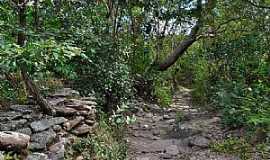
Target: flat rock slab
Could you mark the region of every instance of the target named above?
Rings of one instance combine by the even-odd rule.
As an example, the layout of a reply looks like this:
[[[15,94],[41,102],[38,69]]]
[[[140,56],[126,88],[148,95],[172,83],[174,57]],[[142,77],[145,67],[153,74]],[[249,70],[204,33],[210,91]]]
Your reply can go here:
[[[15,151],[19,151],[24,149],[27,148],[28,145],[30,140],[30,136],[21,133],[15,132],[6,131],[4,132],[0,132],[0,149],[2,150]]]
[[[23,114],[19,112],[13,111],[9,111],[5,112],[3,111],[1,112],[0,113],[0,121],[8,121],[17,119],[21,118]]]
[[[55,125],[61,124],[67,121],[68,120],[63,117],[54,117],[56,118],[47,119],[39,120],[41,121],[32,122],[30,125],[34,132],[38,132],[43,131]]]
[[[27,120],[25,119],[20,119],[18,120],[10,120],[6,122],[2,123],[0,123],[0,130],[3,131],[13,131],[19,128],[24,126],[27,122]]]
[[[19,112],[25,114],[33,112],[34,109],[37,109],[37,106],[31,105],[11,105],[9,108],[14,111]]]

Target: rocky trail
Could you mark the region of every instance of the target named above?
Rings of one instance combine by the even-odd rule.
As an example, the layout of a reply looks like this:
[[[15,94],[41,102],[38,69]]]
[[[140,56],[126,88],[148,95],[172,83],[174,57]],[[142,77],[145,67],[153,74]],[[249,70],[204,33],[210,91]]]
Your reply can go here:
[[[191,101],[190,89],[183,88],[173,97],[173,103],[170,108],[163,109],[156,105],[150,105],[142,103],[138,104],[138,111],[136,112],[137,122],[129,127],[127,135],[127,140],[129,144],[129,149],[128,160],[160,160],[164,159],[173,160],[237,160],[240,158],[232,156],[220,154],[212,152],[209,147],[212,141],[223,139],[225,135],[224,131],[221,126],[220,118],[216,114],[205,111],[198,107],[192,106]]]

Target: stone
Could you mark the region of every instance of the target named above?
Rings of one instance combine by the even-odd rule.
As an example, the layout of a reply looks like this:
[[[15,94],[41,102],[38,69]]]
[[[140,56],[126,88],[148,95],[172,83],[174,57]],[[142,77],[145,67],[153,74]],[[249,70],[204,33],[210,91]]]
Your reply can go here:
[[[192,124],[186,123],[182,124],[180,123],[177,129],[178,137],[179,138],[184,138],[196,135],[202,133],[202,129],[201,131],[202,128],[199,126],[194,125]]]
[[[93,128],[93,127],[90,126],[86,124],[82,124],[84,125],[79,126],[72,131],[72,133],[75,133],[73,134],[80,136],[78,135],[83,135],[91,132]]]
[[[86,101],[96,101],[96,98],[94,96],[90,96],[88,97],[82,97],[81,100]]]
[[[0,113],[0,121],[8,121],[18,119],[22,117],[22,113],[13,111],[6,111],[8,112],[3,111],[1,112]]]
[[[177,145],[171,145],[167,147],[166,146],[166,150],[165,148],[167,154],[171,155],[176,156],[179,152]]]
[[[5,152],[0,151],[0,160],[5,160],[4,153]]]
[[[26,128],[22,128],[15,131],[21,133],[31,136],[32,132],[30,128],[28,127],[24,127]]]
[[[60,132],[62,129],[63,128],[59,125],[55,125],[52,127],[55,132]]]
[[[152,138],[150,139],[155,140],[160,140],[161,138],[156,136],[152,136]]]
[[[77,110],[72,108],[66,107],[54,107],[56,111],[56,114],[60,116],[73,116],[77,114]]]
[[[196,146],[202,148],[207,148],[209,146],[210,142],[210,140],[202,136],[194,136],[196,137],[191,137],[189,143],[190,146]]]
[[[165,122],[171,125],[174,124],[175,124],[176,120],[174,119],[170,119]]]
[[[153,114],[151,113],[146,113],[145,116],[147,118],[152,118],[153,116]]]
[[[152,118],[153,122],[157,122],[163,119],[161,116],[153,116]]]
[[[34,120],[41,119],[43,116],[43,114],[38,112],[34,112],[30,114],[27,114],[23,115],[23,118],[33,121]]]
[[[30,140],[30,136],[26,135],[21,133],[8,131],[3,131],[5,132],[0,132],[0,148],[1,150],[16,151],[22,150],[27,148],[28,145]]]
[[[65,122],[66,121],[68,121],[63,117],[55,117],[50,119],[45,119],[38,121],[34,122],[33,121],[30,125],[34,132],[38,132],[43,131],[55,125],[61,124]]]
[[[48,120],[50,125],[53,126],[54,125],[58,125],[62,124],[67,121],[67,119],[63,117],[55,117],[53,118],[52,118]]]
[[[87,119],[86,121],[85,119],[85,123],[92,126],[93,125],[97,122],[93,121],[95,120],[91,120]]]
[[[92,113],[91,112],[85,111],[80,111],[79,110],[78,115],[84,116],[88,116]]]
[[[153,130],[152,134],[155,136],[160,135],[160,131],[156,129],[154,130]]]
[[[191,109],[188,111],[193,112],[198,112],[198,110],[196,109]]]
[[[141,127],[146,130],[150,129],[150,126],[146,124]]]
[[[43,131],[51,127],[51,126],[48,120],[46,119],[42,119],[44,120],[36,121],[31,123],[30,126],[34,132],[38,132]]]
[[[48,144],[52,143],[56,136],[56,133],[51,129],[49,129],[49,130],[38,133],[32,135],[31,138],[30,149],[33,150],[41,150],[45,149]]]
[[[168,115],[163,115],[163,119],[166,120],[170,119],[171,117]]]
[[[80,155],[81,156],[76,157],[76,159],[74,160],[84,160],[84,157]]]
[[[14,111],[19,112],[25,114],[33,112],[33,109],[36,109],[37,107],[33,105],[11,105],[9,108]]]
[[[63,138],[61,141],[49,147],[49,153],[50,151],[49,156],[50,160],[64,160],[65,146],[65,141]]]
[[[70,120],[64,123],[64,126],[67,131],[69,131],[75,127],[79,124],[84,120],[84,117],[80,116],[78,117],[74,118],[76,119]]]
[[[55,97],[69,97],[80,96],[79,92],[71,89],[72,88],[65,88],[61,89],[55,92],[52,96]]]
[[[51,106],[64,105],[65,98],[61,98],[57,97],[59,98],[51,98],[47,100],[49,104],[53,105]]]
[[[98,104],[94,101],[88,100],[84,100],[72,99],[68,99],[70,100],[66,101],[67,105],[74,105],[74,107],[75,107],[86,105],[91,106],[95,106]]]
[[[27,120],[25,119],[20,119],[18,120],[11,120],[7,122],[3,123],[0,123],[0,130],[3,131],[12,131],[17,129],[21,127],[23,127],[23,125],[27,123]]]
[[[43,153],[39,153],[35,152],[36,153],[33,153],[27,156],[26,159],[27,160],[49,160],[49,159],[47,155]]]

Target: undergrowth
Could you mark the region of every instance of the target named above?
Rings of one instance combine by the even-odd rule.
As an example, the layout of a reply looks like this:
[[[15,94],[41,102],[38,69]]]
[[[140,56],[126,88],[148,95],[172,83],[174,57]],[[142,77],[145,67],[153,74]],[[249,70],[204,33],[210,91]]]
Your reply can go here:
[[[266,160],[270,158],[270,155],[269,144],[265,143],[258,144],[255,146],[253,145],[248,141],[244,138],[229,138],[219,142],[216,142],[210,145],[211,150],[215,152],[221,153],[230,154],[238,156],[242,160],[253,160],[255,156],[263,160]]]
[[[100,120],[99,125],[95,131],[95,133],[83,138],[78,138],[72,146],[70,146],[66,154],[66,159],[71,160],[75,157],[78,156],[82,156],[84,160],[122,160],[126,159],[127,153],[127,145],[125,141],[123,139],[124,130],[124,126],[118,126],[118,127],[110,125],[110,124],[107,120],[104,119]]]

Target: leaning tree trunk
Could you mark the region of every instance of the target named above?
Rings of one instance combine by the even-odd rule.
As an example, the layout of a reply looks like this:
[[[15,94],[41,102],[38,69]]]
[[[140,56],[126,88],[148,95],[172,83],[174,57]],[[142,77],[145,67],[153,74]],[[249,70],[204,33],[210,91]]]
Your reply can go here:
[[[180,56],[182,56],[191,45],[195,42],[196,42],[197,38],[197,31],[198,33],[200,23],[198,22],[192,29],[191,34],[187,36],[167,58],[162,62],[158,64],[158,70],[162,71],[166,70],[176,62]]]
[[[47,114],[52,114],[53,112],[52,108],[50,106],[47,102],[42,96],[37,86],[31,79],[27,72],[27,71],[24,66],[20,66],[22,78],[23,82],[24,81],[26,88],[30,95],[32,95],[35,100],[39,106],[40,106],[42,111]],[[18,13],[19,19],[19,25],[21,29],[18,33],[17,42],[17,44],[21,46],[22,48],[25,44],[26,40],[26,36],[24,31],[26,27],[26,7],[25,0],[19,0],[19,2],[18,6],[20,6],[19,9]]]
[[[179,43],[179,44],[167,58],[163,61],[157,64],[157,70],[162,71],[166,70],[170,67],[177,61],[179,57],[183,55],[190,46],[192,46],[193,43],[197,41],[198,37],[198,32],[201,26],[202,8],[202,0],[199,0],[198,2],[197,9],[196,11],[198,15],[197,14],[198,21],[193,27],[191,30],[190,34],[185,37],[183,41]],[[210,1],[208,1],[207,5],[211,4],[210,3]]]

